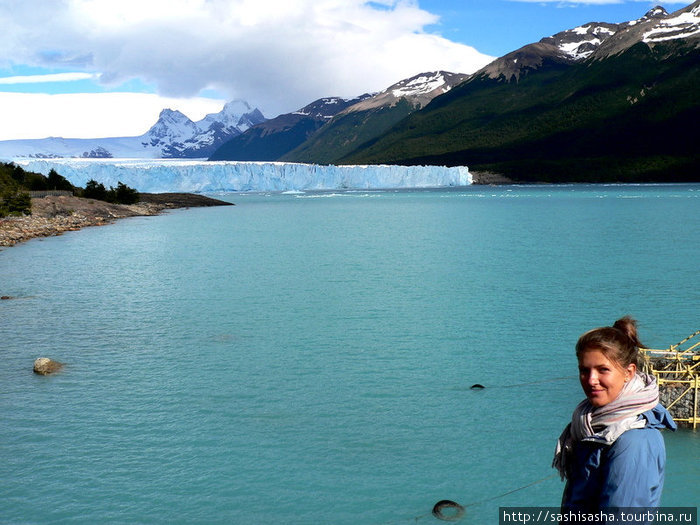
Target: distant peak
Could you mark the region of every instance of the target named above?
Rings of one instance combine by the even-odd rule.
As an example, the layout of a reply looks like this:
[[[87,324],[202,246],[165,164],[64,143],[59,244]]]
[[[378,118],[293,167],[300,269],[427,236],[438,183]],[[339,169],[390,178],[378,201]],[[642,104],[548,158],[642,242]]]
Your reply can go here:
[[[664,8],[660,6],[656,6],[647,12],[642,18],[642,20],[645,19],[660,18],[668,16],[668,12]]]
[[[169,108],[166,108],[160,111],[159,120],[178,121],[186,120],[190,120],[188,117],[178,110],[173,110]]]
[[[249,112],[253,110],[249,103],[244,100],[240,99],[235,99],[226,103],[223,108],[222,113],[231,114],[243,114]]]
[[[339,97],[324,97],[316,100],[291,114],[315,118],[328,120],[349,106],[354,104],[369,97],[369,94],[365,94],[351,99],[346,99]]]

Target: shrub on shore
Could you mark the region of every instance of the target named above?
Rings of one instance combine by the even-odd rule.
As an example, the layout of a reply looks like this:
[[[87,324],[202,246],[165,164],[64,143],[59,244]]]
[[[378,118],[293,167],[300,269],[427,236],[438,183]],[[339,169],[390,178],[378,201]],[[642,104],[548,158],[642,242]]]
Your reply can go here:
[[[82,192],[82,197],[95,199],[117,204],[136,204],[139,200],[139,193],[134,189],[118,181],[117,188],[111,187],[108,191],[103,184],[91,179],[86,185],[85,189]]]
[[[28,191],[40,191],[55,190],[70,191],[76,196],[95,199],[117,204],[133,204],[139,201],[139,192],[119,181],[116,188],[112,187],[106,189],[104,185],[93,180],[88,182],[85,189],[74,186],[65,178],[52,169],[47,176],[37,173],[28,171],[13,163],[0,163],[0,217],[12,215],[26,215],[31,214],[31,199]]]
[[[27,173],[20,167],[10,163],[0,163],[0,217],[24,215],[31,213],[31,200],[25,185],[27,181],[26,177]]]
[[[12,163],[0,163],[0,191],[4,191],[9,188],[17,188],[27,191],[37,191],[58,190],[76,192],[76,188],[64,177],[57,173],[54,169],[50,170],[49,175],[45,176],[39,173],[24,170],[22,167]]]
[[[26,191],[14,190],[5,190],[0,195],[0,217],[27,215],[31,213],[31,200],[30,195]]]

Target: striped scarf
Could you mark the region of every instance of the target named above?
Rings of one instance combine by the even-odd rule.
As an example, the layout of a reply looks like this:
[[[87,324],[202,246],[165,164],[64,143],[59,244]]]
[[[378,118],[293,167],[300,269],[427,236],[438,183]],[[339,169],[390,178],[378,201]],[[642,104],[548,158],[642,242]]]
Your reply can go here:
[[[567,466],[575,444],[582,441],[599,443],[605,445],[611,445],[624,432],[633,428],[643,428],[646,424],[646,420],[638,416],[655,407],[659,401],[659,389],[654,376],[638,372],[630,381],[626,383],[617,398],[606,405],[596,408],[592,406],[588,399],[583,400],[574,410],[571,423],[567,425],[557,442],[552,466],[558,470],[562,478],[568,477]]]

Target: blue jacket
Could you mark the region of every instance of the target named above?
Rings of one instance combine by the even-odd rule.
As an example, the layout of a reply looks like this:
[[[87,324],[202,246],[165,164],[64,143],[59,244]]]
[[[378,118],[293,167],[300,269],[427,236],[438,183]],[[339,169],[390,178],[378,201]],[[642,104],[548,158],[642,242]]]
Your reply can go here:
[[[666,409],[660,404],[653,409],[642,414],[647,421],[647,427],[625,431],[611,446],[588,442],[580,442],[575,446],[569,476],[563,496],[562,510],[570,510],[595,512],[603,509],[617,507],[659,507],[663,487],[666,456],[664,443],[660,429],[665,428],[676,430],[676,424]]]

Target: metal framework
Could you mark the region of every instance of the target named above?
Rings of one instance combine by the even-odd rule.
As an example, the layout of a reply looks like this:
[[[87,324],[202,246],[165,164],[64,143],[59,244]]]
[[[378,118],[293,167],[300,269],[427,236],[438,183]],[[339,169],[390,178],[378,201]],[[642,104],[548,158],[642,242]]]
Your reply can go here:
[[[640,349],[644,358],[643,371],[654,375],[657,379],[659,386],[661,402],[669,411],[677,422],[686,424],[694,429],[700,424],[699,406],[700,402],[700,337],[694,340],[700,334],[700,329],[680,342],[664,350],[648,349]]]

